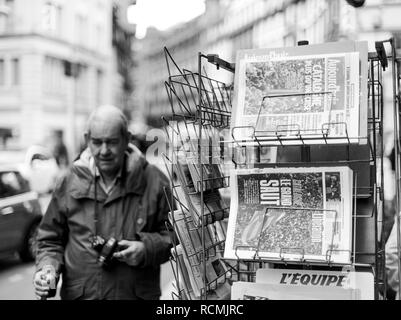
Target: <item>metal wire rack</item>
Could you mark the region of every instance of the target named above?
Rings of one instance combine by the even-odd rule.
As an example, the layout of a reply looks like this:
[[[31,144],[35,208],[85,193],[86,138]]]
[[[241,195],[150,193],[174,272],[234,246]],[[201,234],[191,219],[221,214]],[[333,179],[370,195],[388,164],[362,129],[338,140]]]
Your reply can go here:
[[[236,66],[223,60],[216,55],[198,54],[198,71],[194,72],[180,68],[166,47],[165,54],[169,80],[164,83],[171,107],[171,117],[165,118],[171,146],[169,155],[165,155],[165,161],[172,183],[173,194],[169,198],[172,213],[177,206],[183,215],[183,226],[179,227],[173,216],[171,221],[181,242],[183,229],[195,233],[199,243],[191,244],[196,249],[193,253],[182,250],[188,261],[192,261],[189,270],[200,266],[198,272],[203,282],[198,299],[214,299],[214,290],[222,284],[237,280],[254,282],[256,272],[259,268],[279,266],[283,267],[326,270],[338,270],[345,267],[331,262],[332,252],[328,252],[326,261],[310,261],[304,258],[303,248],[299,248],[299,259],[287,260],[285,252],[288,248],[284,248],[278,259],[267,259],[259,256],[257,247],[253,258],[230,261],[221,258],[225,240],[211,232],[210,226],[228,217],[229,207],[209,208],[207,202],[207,191],[229,188],[229,175],[208,176],[207,172],[213,164],[223,173],[221,161],[227,147],[231,150],[231,163],[236,167],[324,166],[345,165],[354,170],[352,228],[352,248],[350,269],[373,272],[375,299],[386,298],[386,284],[384,243],[381,237],[382,233],[384,204],[383,199],[384,173],[383,166],[383,91],[382,72],[388,58],[392,59],[394,90],[395,134],[397,191],[397,213],[400,207],[400,125],[400,100],[401,63],[396,56],[394,40],[390,39],[394,54],[390,57],[383,57],[383,51],[369,53],[368,92],[368,136],[350,137],[346,123],[329,120],[319,128],[308,132],[296,126],[278,126],[275,131],[265,132],[258,127],[246,126],[251,133],[249,140],[237,139],[235,132],[246,127],[231,127],[231,139],[227,140],[220,131],[230,129],[232,86],[208,77],[203,64],[204,60],[229,72],[234,72]],[[194,297],[193,292],[183,282],[178,271],[183,268],[175,245],[175,253],[171,261],[175,273],[177,292],[173,299],[190,299]],[[188,180],[180,159],[189,155],[198,160],[197,174],[199,178],[195,183]],[[224,272],[214,279],[207,276],[207,263],[217,255],[225,266]],[[267,147],[277,148],[277,161],[272,164],[261,161],[263,150]],[[330,144],[332,132],[337,130],[344,133],[340,145]],[[191,194],[196,195],[199,200],[198,213],[194,217]],[[319,145],[308,145],[311,140],[320,140]],[[359,145],[351,142],[364,140],[366,144]],[[264,101],[274,97],[263,97],[262,108]],[[213,141],[208,144],[205,152],[205,141]],[[400,236],[398,232],[397,238],[400,249]],[[397,227],[400,218],[397,214]]]

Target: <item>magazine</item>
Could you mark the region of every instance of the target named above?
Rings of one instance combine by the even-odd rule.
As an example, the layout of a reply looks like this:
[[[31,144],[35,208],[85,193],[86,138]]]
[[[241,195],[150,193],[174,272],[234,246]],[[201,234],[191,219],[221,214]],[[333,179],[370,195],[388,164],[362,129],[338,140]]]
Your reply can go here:
[[[222,172],[218,164],[214,164],[204,163],[200,166],[197,159],[192,158],[188,158],[188,166],[196,192],[201,192],[202,186],[203,186],[203,191],[219,189],[227,186],[226,180],[222,174]],[[201,169],[203,169],[203,179],[201,179]],[[201,182],[203,180],[203,184]]]
[[[225,218],[229,215],[228,205],[226,205],[224,200],[222,199],[218,190],[211,190],[203,192],[203,203],[201,200],[201,194],[196,192],[192,179],[189,175],[189,168],[184,164],[177,162],[174,166],[181,185],[174,188],[179,201],[187,207],[193,218],[194,225],[198,227],[202,224],[202,220],[204,217],[204,224],[206,225]],[[202,219],[202,205],[204,214]]]
[[[354,289],[347,288],[349,289],[334,287],[327,287],[323,290],[312,290],[308,287],[284,286],[264,283],[244,282],[234,282],[232,286],[231,295],[231,300],[355,300],[359,299],[359,291]]]
[[[220,167],[221,160],[220,157],[220,141],[207,137],[212,133],[205,129],[204,138],[200,139],[188,139],[183,147],[185,151],[185,157],[194,185],[196,191],[200,193],[203,185],[203,191],[217,189],[227,187],[227,183]],[[203,169],[203,184],[201,181],[201,169]],[[195,131],[199,131],[199,127],[192,130]],[[201,154],[201,159],[199,159],[199,151]]]
[[[370,272],[357,272],[345,269],[341,271],[328,271],[293,269],[258,269],[256,272],[256,282],[269,284],[286,286],[291,288],[298,287],[308,288],[308,290],[314,294],[319,294],[324,291],[329,287],[331,288],[354,289],[357,294],[355,297],[364,300],[374,300],[374,275]]]
[[[256,144],[255,139],[261,144],[310,144],[333,143],[365,143],[367,134],[367,45],[353,42],[346,42],[285,48],[240,50],[237,54],[232,120],[231,127],[235,140],[247,144]]]
[[[175,274],[177,271],[176,277],[176,281],[177,295],[182,296],[180,293],[184,293],[186,300],[191,300],[195,298],[194,292],[191,283],[192,282],[187,269],[185,266],[184,256],[184,252],[181,244],[180,244],[171,249],[172,255],[175,260],[177,264],[177,268],[174,268],[173,271]]]
[[[326,262],[344,264],[350,264],[352,232],[352,171],[347,167],[328,167],[241,169],[233,170],[231,176],[231,203],[224,257],[228,259],[251,259],[258,257],[268,260],[286,260],[318,262]]]
[[[172,214],[170,211],[169,215],[169,219],[173,226],[176,234],[183,249],[184,255],[184,264],[190,279],[190,286],[196,296],[200,296],[200,291],[204,286],[203,282],[202,271],[200,267],[200,259],[199,254],[200,246],[199,239],[190,234],[188,222],[187,223],[186,217],[181,210],[177,210]]]
[[[218,133],[211,128],[204,126],[202,128],[202,138],[200,138],[200,127],[194,123],[189,124],[177,124],[177,129],[179,145],[177,149],[177,159],[181,164],[183,166],[187,166],[190,175],[196,192],[200,192],[203,185],[203,191],[217,189],[227,186],[226,180],[222,173],[221,166],[220,141]],[[201,181],[201,169],[203,169],[203,184]],[[198,157],[200,153],[201,158]]]
[[[167,168],[175,184],[174,189],[174,194],[177,200],[188,209],[192,216],[194,225],[198,227],[202,224],[202,220],[206,225],[225,218],[228,217],[229,211],[228,206],[221,197],[218,187],[225,186],[225,178],[217,179],[212,179],[215,181],[212,185],[212,189],[203,192],[203,201],[201,201],[201,193],[197,191],[193,178],[191,174],[190,163],[186,159],[185,152],[182,150],[176,153],[176,157],[172,164],[172,169]],[[219,180],[222,185],[217,186],[216,182],[219,183]],[[202,219],[202,207],[204,215]],[[200,188],[201,184],[196,183]],[[201,167],[196,165],[199,169]],[[215,176],[216,173],[212,174]]]
[[[169,219],[173,226],[182,247],[184,265],[189,276],[190,283],[186,284],[188,288],[192,288],[195,297],[200,297],[201,291],[204,287],[204,277],[206,274],[206,282],[208,285],[208,290],[216,290],[225,280],[225,276],[228,271],[227,267],[221,260],[221,255],[215,242],[209,228],[205,228],[204,239],[205,249],[205,253],[203,251],[202,241],[202,234],[200,229],[195,228],[190,215],[184,213],[180,210],[176,210],[173,214],[169,212]],[[202,258],[204,253],[206,257],[206,262],[204,263]]]

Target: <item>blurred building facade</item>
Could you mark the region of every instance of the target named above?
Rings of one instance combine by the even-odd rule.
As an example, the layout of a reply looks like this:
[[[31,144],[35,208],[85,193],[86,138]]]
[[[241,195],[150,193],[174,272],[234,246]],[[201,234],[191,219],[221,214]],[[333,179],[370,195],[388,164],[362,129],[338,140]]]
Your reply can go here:
[[[173,56],[179,66],[183,66],[191,71],[197,69],[197,57],[198,53],[202,48],[205,42],[204,37],[206,31],[205,20],[202,15],[190,22],[177,26],[170,30],[165,32],[161,32],[154,28],[148,29],[146,39],[136,42],[135,47],[136,70],[134,74],[134,87],[135,105],[140,107],[134,108],[132,117],[135,123],[133,127],[133,130],[142,123],[147,123],[153,126],[160,126],[162,122],[161,115],[168,115],[170,108],[164,85],[168,75],[165,56],[163,48],[166,47]]]
[[[61,135],[72,154],[78,149],[80,138],[84,129],[86,118],[90,111],[100,104],[113,103],[113,83],[116,67],[113,57],[112,34],[112,1],[106,0],[0,0],[0,128],[11,137],[8,141],[8,146],[24,147],[37,143],[44,143],[53,132]]]
[[[129,119],[131,118],[132,94],[134,88],[133,79],[134,61],[132,47],[135,36],[136,29],[136,25],[129,23],[127,13],[129,6],[136,4],[136,0],[113,0],[112,15],[112,33],[113,55],[114,71],[113,90],[113,97],[114,105],[119,106]]]
[[[401,2],[397,0],[366,0],[364,6],[357,9],[351,6],[344,0],[230,0],[206,0],[206,9],[204,14],[196,19],[165,32],[152,29],[143,40],[137,41],[137,65],[135,81],[136,87],[133,117],[154,125],[161,124],[159,120],[162,115],[169,115],[170,109],[163,83],[168,77],[163,51],[163,46],[167,47],[181,67],[197,72],[197,55],[199,51],[206,54],[217,54],[222,58],[230,62],[235,62],[236,50],[252,48],[295,46],[300,40],[307,40],[311,44],[350,39],[355,40],[369,40],[370,51],[374,51],[374,41],[386,39],[401,32],[401,20],[397,19],[401,13]],[[215,78],[222,75],[225,82],[234,81],[223,72],[215,72],[212,67],[207,74]]]

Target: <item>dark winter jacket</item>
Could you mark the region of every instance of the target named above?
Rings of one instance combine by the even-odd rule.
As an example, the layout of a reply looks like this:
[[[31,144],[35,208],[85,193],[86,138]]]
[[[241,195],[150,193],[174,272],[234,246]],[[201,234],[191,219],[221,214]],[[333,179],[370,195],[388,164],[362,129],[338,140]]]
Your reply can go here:
[[[94,165],[89,150],[85,150],[71,168],[71,172],[62,179],[54,192],[49,206],[38,231],[38,249],[36,261],[37,270],[48,264],[53,265],[58,273],[62,274],[61,299],[158,299],[160,295],[160,265],[168,260],[171,245],[169,231],[166,230],[165,222],[169,210],[165,195],[165,189],[169,192],[167,179],[156,167],[148,163],[138,149],[131,145],[126,153],[125,170],[123,176],[108,196],[97,183],[96,198],[98,202],[99,234],[105,238],[114,237],[118,240],[133,240],[140,239],[145,244],[145,260],[139,267],[133,267],[118,261],[110,270],[106,270],[97,264],[98,252],[92,248],[91,239],[95,231],[94,213],[95,209]]]

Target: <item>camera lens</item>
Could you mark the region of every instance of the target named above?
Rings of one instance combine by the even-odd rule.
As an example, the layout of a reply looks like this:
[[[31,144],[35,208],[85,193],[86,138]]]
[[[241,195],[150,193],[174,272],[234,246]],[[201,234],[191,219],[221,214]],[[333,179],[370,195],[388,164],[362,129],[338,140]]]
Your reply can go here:
[[[104,245],[101,251],[98,259],[98,263],[101,265],[107,267],[105,266],[109,265],[112,259],[113,253],[116,251],[118,244],[117,240],[114,238],[110,238]]]

